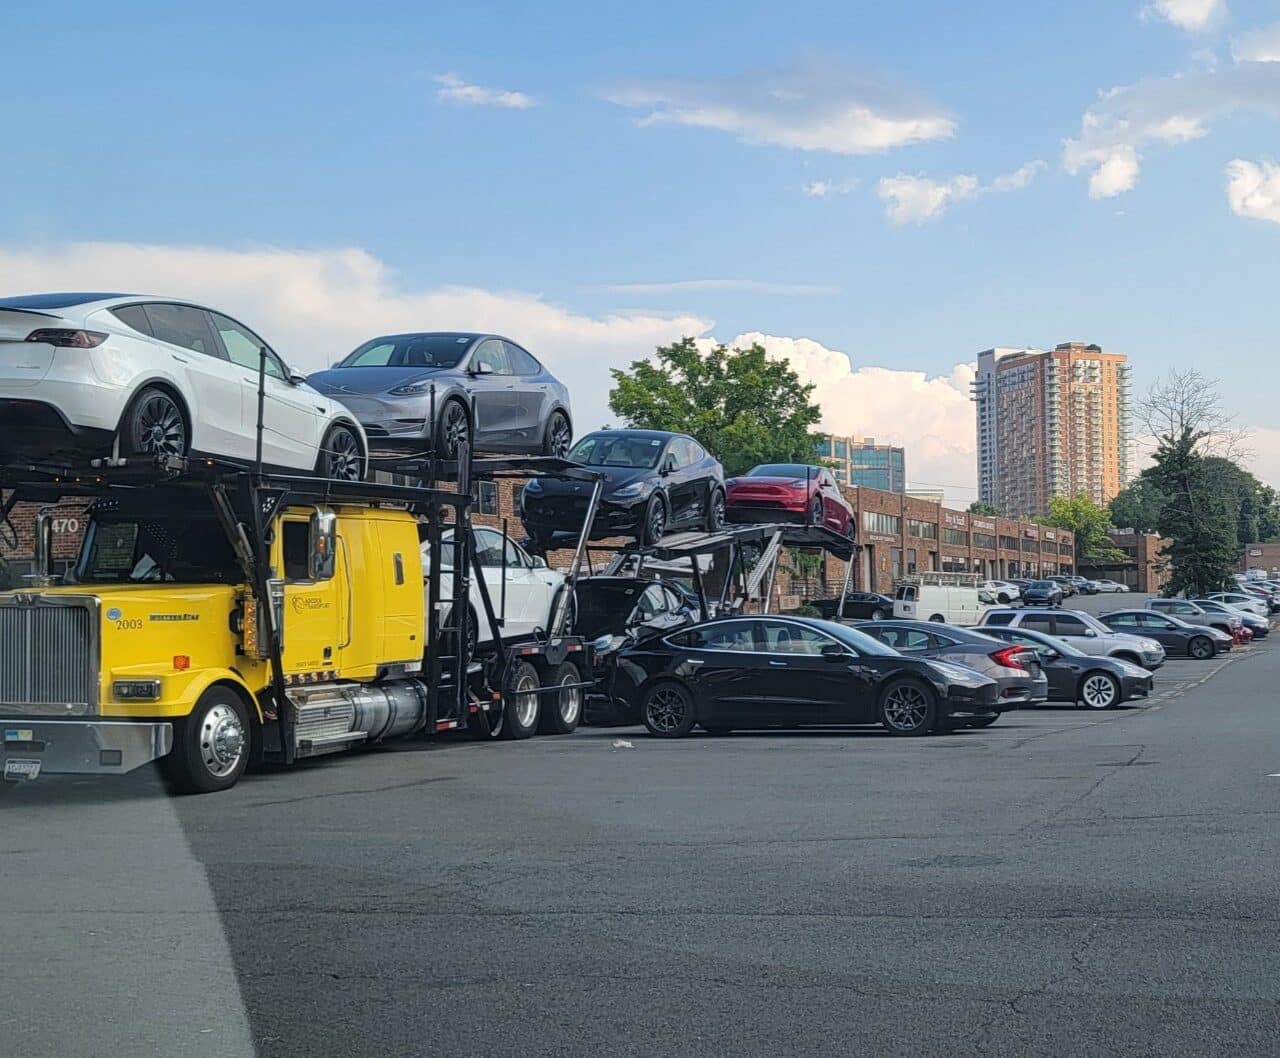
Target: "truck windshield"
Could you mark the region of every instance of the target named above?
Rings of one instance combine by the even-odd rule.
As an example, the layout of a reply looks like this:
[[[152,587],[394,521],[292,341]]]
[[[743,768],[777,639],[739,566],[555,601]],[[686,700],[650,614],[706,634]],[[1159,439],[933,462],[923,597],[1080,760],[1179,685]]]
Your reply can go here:
[[[91,524],[73,579],[80,583],[135,583],[158,582],[207,583],[235,583],[242,579],[233,550],[217,521],[206,518],[175,518],[132,520],[96,520]]]

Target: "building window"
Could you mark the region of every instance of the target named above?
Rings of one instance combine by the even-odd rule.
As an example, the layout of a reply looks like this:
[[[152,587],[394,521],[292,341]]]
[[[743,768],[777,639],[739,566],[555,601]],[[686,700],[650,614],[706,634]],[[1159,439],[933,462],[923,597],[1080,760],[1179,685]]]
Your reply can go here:
[[[842,459],[846,459],[848,454],[848,445],[846,441],[842,440],[837,440],[834,445],[836,458]]]
[[[975,532],[973,535],[973,547],[989,550],[994,550],[996,547],[996,537],[993,535]]]
[[[969,534],[965,531],[945,527],[942,531],[942,539],[943,543],[954,546],[968,546],[969,540]]]
[[[917,572],[917,553],[916,549],[907,549],[906,555],[907,563],[907,574],[913,574]]]
[[[901,530],[901,521],[900,517],[872,511],[862,511],[862,529],[867,532],[889,535],[898,535]]]
[[[903,553],[901,549],[891,547],[890,553],[891,576],[896,582],[902,575],[902,565]]]
[[[1019,550],[1019,540],[1015,537],[1001,535],[999,538],[999,544],[1000,548],[1015,551]]]
[[[476,504],[475,512],[479,514],[495,516],[499,513],[497,483],[492,481],[478,481],[474,495]]]
[[[937,539],[937,524],[910,518],[907,521],[907,527],[908,535],[923,539]]]

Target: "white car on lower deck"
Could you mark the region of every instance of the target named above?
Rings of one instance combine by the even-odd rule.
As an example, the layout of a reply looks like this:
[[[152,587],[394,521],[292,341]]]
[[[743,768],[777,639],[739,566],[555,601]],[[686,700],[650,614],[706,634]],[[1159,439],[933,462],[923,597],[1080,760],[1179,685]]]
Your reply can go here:
[[[263,414],[263,461],[273,468],[306,471],[351,481],[364,476],[367,468],[367,440],[355,417],[340,403],[315,391],[251,330],[225,314],[177,300],[121,294],[65,293],[0,299],[0,458],[32,458],[44,462],[110,455],[117,446],[121,457],[208,455],[248,461],[256,457],[260,356],[266,348]]]
[[[495,630],[487,619],[478,584],[477,572],[484,580],[495,616],[502,622],[501,639],[506,640],[526,638],[538,631],[549,633],[554,608],[566,582],[565,575],[548,567],[542,558],[533,556],[499,531],[484,527],[474,529],[479,569],[473,569],[469,595],[472,616],[472,643],[491,643],[495,638]],[[442,538],[444,554],[441,569],[441,599],[451,599],[453,590],[453,532],[447,529]],[[430,546],[424,542],[421,547],[424,582],[430,570]],[[569,598],[566,628],[572,626],[574,602]],[[442,614],[442,626],[455,626],[452,612]]]

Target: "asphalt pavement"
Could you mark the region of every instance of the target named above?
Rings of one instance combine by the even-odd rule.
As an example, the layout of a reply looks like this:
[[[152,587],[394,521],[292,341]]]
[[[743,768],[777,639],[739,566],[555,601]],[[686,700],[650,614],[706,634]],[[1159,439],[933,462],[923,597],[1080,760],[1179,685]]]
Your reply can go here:
[[[1280,848],[1280,651],[1265,643],[1207,662],[1169,661],[1148,704],[1101,714],[1048,706],[1007,715],[989,729],[908,741],[872,731],[746,734],[655,742],[637,729],[584,729],[572,736],[493,746],[466,742],[400,745],[250,776],[229,794],[167,801],[147,774],[124,783],[27,786],[0,800],[0,893],[22,892],[21,911],[0,922],[26,924],[21,961],[0,962],[0,994],[23,996],[18,1054],[236,1054],[245,1023],[259,1056],[455,1056],[1102,1055],[1275,1055],[1280,1047],[1280,887],[1274,865]],[[66,924],[111,922],[121,954],[117,980],[77,963],[92,940]],[[101,1048],[97,1016],[111,999],[140,1031],[133,1049]],[[201,1019],[192,1014],[201,973],[212,981]],[[93,833],[81,848],[68,828],[80,816]],[[132,847],[144,869],[119,866]],[[225,994],[228,967],[239,996]],[[140,912],[153,899],[165,914]]]

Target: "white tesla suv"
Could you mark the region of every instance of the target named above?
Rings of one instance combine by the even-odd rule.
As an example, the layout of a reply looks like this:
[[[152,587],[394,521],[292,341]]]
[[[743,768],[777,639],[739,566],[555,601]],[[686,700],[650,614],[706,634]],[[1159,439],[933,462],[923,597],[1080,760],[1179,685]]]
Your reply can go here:
[[[262,460],[273,468],[313,471],[329,477],[355,481],[366,474],[368,445],[362,428],[344,405],[315,391],[252,331],[224,314],[184,302],[148,297],[98,293],[69,293],[0,298],[0,455],[44,459],[108,455],[118,440],[121,457],[207,455],[243,460],[255,459],[260,349],[267,348]]]
[[[543,559],[531,555],[500,531],[478,526],[475,531],[480,576],[484,578],[496,617],[502,621],[502,640],[529,637],[537,630],[549,632],[554,608],[565,585],[565,575],[549,568]],[[488,643],[494,641],[494,631],[487,619],[476,578],[473,574],[470,586],[471,643]],[[443,535],[444,552],[441,570],[441,593],[444,598],[451,597],[453,589],[453,533],[448,529]],[[425,541],[421,546],[424,582],[429,571],[431,558],[429,546]],[[574,617],[574,600],[568,599],[567,621],[571,628]],[[442,618],[442,624],[453,625],[452,613],[447,609]]]

